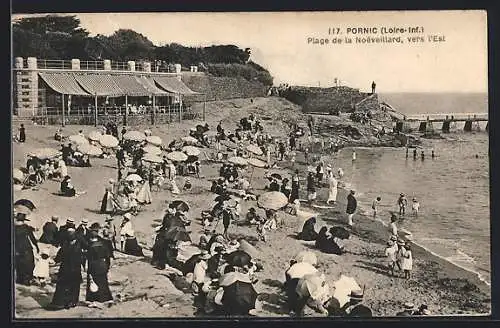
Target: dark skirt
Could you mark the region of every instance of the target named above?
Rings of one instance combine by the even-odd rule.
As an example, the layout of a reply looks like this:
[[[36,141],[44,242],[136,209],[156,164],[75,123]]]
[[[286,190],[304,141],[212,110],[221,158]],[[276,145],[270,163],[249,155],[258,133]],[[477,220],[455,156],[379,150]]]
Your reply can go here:
[[[101,206],[100,210],[101,214],[112,214],[114,210],[114,208],[112,200],[109,192],[105,192],[105,194],[101,202]]]
[[[299,188],[298,186],[294,186],[294,184],[292,184],[292,186],[291,193],[289,198],[289,202],[292,203],[297,199],[299,199]]]
[[[28,250],[20,254],[15,257],[16,282],[16,283],[23,284],[27,285],[33,278],[33,271],[35,267],[35,261],[34,259],[33,250]]]
[[[92,277],[95,283],[98,287],[98,292],[90,292],[90,280],[88,276],[87,277],[86,297],[86,301],[92,302],[96,301],[101,303],[109,301],[113,299],[109,287],[107,273],[102,274],[98,274],[92,273]]]
[[[51,302],[48,308],[55,308],[55,309],[72,307],[77,305],[79,300],[81,277],[81,273],[77,273],[72,275],[64,275],[58,278],[56,285],[56,289]]]
[[[142,249],[138,244],[136,238],[130,238],[125,240],[124,252],[127,254],[137,256],[144,256]]]

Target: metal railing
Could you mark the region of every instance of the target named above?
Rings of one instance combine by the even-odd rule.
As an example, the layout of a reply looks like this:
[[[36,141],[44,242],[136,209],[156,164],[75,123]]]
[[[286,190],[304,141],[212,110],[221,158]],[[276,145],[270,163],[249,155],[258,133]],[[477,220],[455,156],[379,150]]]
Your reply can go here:
[[[72,69],[72,64],[71,60],[37,59],[37,69]],[[90,61],[80,60],[80,70],[104,70],[104,61]],[[171,65],[161,64],[152,60],[150,63],[151,72],[175,73],[175,68]],[[111,71],[130,71],[128,62],[111,61]],[[148,61],[135,61],[135,71],[145,72],[146,65],[144,64]],[[28,67],[28,60],[23,57],[23,66],[26,70]],[[186,68],[181,68],[182,72],[186,70]],[[13,68],[15,68],[15,62],[13,62]]]

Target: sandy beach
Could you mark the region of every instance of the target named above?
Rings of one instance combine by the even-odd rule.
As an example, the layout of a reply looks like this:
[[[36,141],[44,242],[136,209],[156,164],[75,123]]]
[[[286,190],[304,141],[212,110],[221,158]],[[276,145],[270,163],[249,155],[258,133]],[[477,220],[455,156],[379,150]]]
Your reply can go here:
[[[269,233],[269,240],[265,243],[257,240],[255,227],[230,225],[229,232],[231,238],[244,239],[255,245],[259,251],[264,270],[255,274],[259,280],[254,286],[263,304],[262,316],[289,316],[285,305],[286,299],[281,287],[285,279],[284,274],[290,259],[302,250],[313,250],[318,256],[319,270],[325,274],[328,281],[335,281],[342,274],[353,277],[365,290],[365,303],[371,307],[375,316],[393,316],[402,309],[405,302],[411,302],[418,306],[425,303],[433,315],[488,315],[491,310],[490,287],[473,274],[429,253],[416,245],[412,246],[414,262],[411,280],[389,276],[384,251],[389,232],[381,223],[369,217],[357,214],[351,237],[345,244],[347,253],[340,256],[321,253],[314,249],[314,242],[305,242],[294,239],[305,219],[278,212],[285,226]],[[68,310],[49,312],[43,309],[51,300],[54,287],[16,286],[15,312],[17,318],[65,318],[196,317],[192,293],[177,288],[162,271],[154,268],[149,264],[151,252],[145,250],[146,258],[139,258],[117,253],[110,270],[110,284],[113,295],[123,299],[108,309],[100,310],[80,306]],[[98,212],[106,181],[117,178],[116,158],[106,159],[92,158],[92,168],[69,167],[69,173],[77,190],[87,191],[76,199],[65,199],[56,195],[60,183],[46,180],[37,190],[14,191],[14,199],[30,198],[37,206],[31,224],[39,229],[53,215],[58,215],[63,223],[70,216],[77,224],[83,218],[104,224],[104,216]],[[197,243],[202,230],[201,211],[211,208],[215,197],[210,191],[210,180],[217,177],[220,164],[208,162],[201,153],[201,178],[190,177],[193,187],[190,192],[173,195],[168,190],[154,191],[152,204],[145,206],[133,221],[139,243],[146,247],[152,247],[153,225],[161,221],[161,213],[166,203],[179,198],[191,206],[188,216],[193,220],[189,228],[193,242]],[[251,113],[269,118],[262,121],[265,131],[284,138],[289,131],[284,119],[301,118],[299,107],[281,98],[266,98],[242,99],[208,103],[206,121],[212,130],[221,119],[223,126],[233,130],[240,118],[247,116]],[[13,167],[24,167],[27,152],[42,147],[59,148],[59,143],[52,138],[58,126],[45,126],[27,125],[27,140],[25,144],[13,143]],[[346,190],[339,190],[338,202],[332,209],[307,208],[305,204],[300,209],[318,213],[317,232],[322,225],[346,225],[345,207]],[[187,135],[187,131],[201,121],[184,121],[179,123],[156,127],[146,126],[127,128],[142,131],[148,128],[166,144],[177,138]],[[267,181],[264,177],[265,169],[254,169],[252,185],[256,193],[261,194]],[[85,134],[97,129],[89,126],[66,126],[63,131],[66,136],[75,134],[82,128]],[[281,162],[278,169],[271,170],[286,176],[290,174],[290,163]],[[298,154],[296,166],[304,179],[306,168],[303,162],[303,154]],[[318,204],[325,205],[327,189],[322,187],[318,192]],[[243,201],[241,209],[244,215],[251,206],[257,208],[256,201]],[[305,184],[301,185],[301,199],[305,199]],[[80,299],[84,298],[85,284],[81,285]],[[186,178],[178,176],[177,183],[180,187]],[[382,212],[382,219],[389,222],[389,216]],[[242,173],[250,177],[251,168]],[[51,273],[55,274],[58,270],[52,266]],[[115,222],[119,224],[121,217],[115,217]],[[214,149],[204,149],[210,155]],[[220,223],[217,231],[223,231]]]

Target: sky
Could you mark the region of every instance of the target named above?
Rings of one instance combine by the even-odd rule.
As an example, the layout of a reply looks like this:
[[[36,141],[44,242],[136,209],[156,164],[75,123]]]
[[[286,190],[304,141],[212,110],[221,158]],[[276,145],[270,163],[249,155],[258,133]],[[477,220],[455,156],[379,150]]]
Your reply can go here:
[[[341,83],[365,91],[370,89],[372,81],[376,82],[378,92],[487,92],[487,20],[485,11],[457,11],[341,12],[206,13],[133,13],[75,14],[81,21],[81,25],[93,35],[100,34],[109,35],[118,29],[131,29],[144,35],[156,45],[166,44],[175,42],[186,46],[206,46],[216,44],[233,44],[243,48],[250,47],[252,52],[251,59],[268,69],[274,78],[276,85],[283,82],[288,84],[326,87],[333,86],[336,77]],[[413,36],[422,36],[425,42],[409,43],[406,38],[412,35],[407,32],[381,35],[381,28],[397,28],[420,27]],[[390,43],[368,44],[355,43],[355,37],[387,37],[401,36],[405,43]],[[378,28],[376,34],[352,34],[355,28]],[[333,38],[343,39],[347,36],[351,37],[353,44],[331,44]],[[329,44],[308,44],[308,38],[329,39]],[[445,42],[428,42],[428,35],[444,36]],[[329,35],[328,28],[339,29],[343,35]],[[27,16],[14,15],[13,19]]]

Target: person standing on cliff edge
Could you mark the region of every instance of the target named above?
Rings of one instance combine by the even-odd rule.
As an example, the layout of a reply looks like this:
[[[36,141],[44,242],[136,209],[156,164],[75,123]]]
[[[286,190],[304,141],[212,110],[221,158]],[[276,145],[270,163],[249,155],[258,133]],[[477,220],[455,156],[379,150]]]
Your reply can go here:
[[[372,94],[374,94],[376,89],[376,84],[373,80],[372,82],[371,88],[372,90]]]

